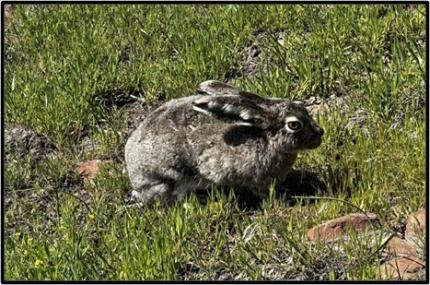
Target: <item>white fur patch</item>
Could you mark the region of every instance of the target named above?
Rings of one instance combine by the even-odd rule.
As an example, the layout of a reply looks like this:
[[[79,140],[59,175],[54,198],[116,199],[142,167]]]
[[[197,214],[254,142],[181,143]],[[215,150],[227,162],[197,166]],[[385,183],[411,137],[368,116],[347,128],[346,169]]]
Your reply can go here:
[[[235,125],[244,126],[252,126],[252,124],[247,122],[243,122],[239,121],[240,122],[236,122]]]
[[[198,112],[202,113],[206,115],[212,115],[212,113],[204,109],[200,108],[196,106],[193,106],[193,110],[194,110]]]
[[[213,101],[210,101],[206,104],[208,104],[208,108],[214,108],[219,105],[218,103]]]
[[[243,118],[245,120],[250,120],[248,119],[252,118],[252,116],[248,110],[243,110],[242,112],[241,110],[240,117]]]
[[[287,124],[289,122],[291,122],[295,121],[302,122],[295,116],[288,116],[286,119]]]
[[[231,104],[227,104],[222,107],[224,111],[225,110],[227,112],[234,112],[236,108],[232,105]]]
[[[146,197],[139,192],[135,190],[133,190],[131,194],[132,198],[135,199],[139,201],[144,201],[144,202],[146,201]]]

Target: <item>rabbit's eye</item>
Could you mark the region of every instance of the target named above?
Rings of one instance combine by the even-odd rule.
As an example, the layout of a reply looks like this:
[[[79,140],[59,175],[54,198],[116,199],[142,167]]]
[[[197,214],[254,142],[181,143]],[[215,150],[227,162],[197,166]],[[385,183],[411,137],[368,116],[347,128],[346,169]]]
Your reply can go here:
[[[300,129],[301,127],[301,126],[300,122],[296,122],[298,121],[294,122],[289,122],[288,125],[289,128],[296,131]]]
[[[302,122],[296,117],[294,116],[290,116],[292,117],[287,117],[286,122],[286,129],[291,132],[296,132],[300,130],[303,126]]]

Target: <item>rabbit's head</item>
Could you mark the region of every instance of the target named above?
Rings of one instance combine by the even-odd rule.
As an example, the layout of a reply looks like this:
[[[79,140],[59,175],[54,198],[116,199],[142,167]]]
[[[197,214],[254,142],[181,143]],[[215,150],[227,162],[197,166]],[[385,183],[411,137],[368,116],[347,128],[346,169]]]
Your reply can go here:
[[[233,124],[224,136],[227,143],[232,144],[239,144],[246,140],[263,137],[273,144],[276,149],[282,152],[295,152],[301,150],[317,148],[321,143],[324,131],[316,123],[308,113],[303,104],[296,101],[268,98],[264,98],[248,92],[241,91],[233,95],[224,95],[204,96],[194,101],[193,106],[194,110],[209,116],[214,116],[222,120],[227,120]]]
[[[321,144],[324,131],[321,127],[320,128],[309,114],[302,103],[287,101],[285,101],[279,104],[276,104],[276,108],[273,109],[278,113],[277,120],[278,121],[276,135],[278,137],[278,141],[288,152],[309,149],[313,149],[317,147]]]

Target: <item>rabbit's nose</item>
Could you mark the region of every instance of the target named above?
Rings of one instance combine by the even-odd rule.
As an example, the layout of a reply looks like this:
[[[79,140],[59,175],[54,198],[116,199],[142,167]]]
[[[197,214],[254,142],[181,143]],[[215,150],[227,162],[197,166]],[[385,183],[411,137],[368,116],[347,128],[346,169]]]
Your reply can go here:
[[[318,127],[315,128],[316,133],[320,136],[323,136],[324,134],[324,130],[322,128]]]

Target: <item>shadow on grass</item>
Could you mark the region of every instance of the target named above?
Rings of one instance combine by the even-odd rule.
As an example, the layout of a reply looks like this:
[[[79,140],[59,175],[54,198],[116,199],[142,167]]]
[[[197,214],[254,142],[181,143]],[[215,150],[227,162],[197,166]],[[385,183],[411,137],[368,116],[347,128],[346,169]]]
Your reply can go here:
[[[352,192],[360,178],[360,175],[358,169],[346,168],[335,168],[330,167],[323,169],[306,170],[308,169],[293,170],[288,174],[285,182],[276,185],[276,194],[284,198],[289,206],[296,205],[300,199],[305,204],[313,203],[317,200],[312,197],[330,197],[336,195],[336,193],[344,193],[346,197],[350,197]]]
[[[275,194],[277,198],[286,201],[287,205],[295,205],[297,200],[292,196],[306,196],[323,195],[327,190],[327,186],[323,179],[323,175],[319,171],[301,170],[292,170],[287,176],[285,182],[277,184],[275,187]],[[218,189],[219,191],[223,191],[227,196],[233,194],[236,202],[241,210],[249,211],[260,210],[262,209],[263,200],[255,195],[250,191],[246,189]],[[202,189],[196,191],[196,196],[201,204],[206,205],[211,194],[211,189]]]
[[[302,205],[315,203],[317,197],[331,197],[339,193],[345,193],[347,198],[350,196],[356,183],[360,177],[357,170],[344,168],[329,168],[314,169],[310,170],[306,169],[299,169],[290,171],[285,181],[275,186],[275,194],[278,199],[285,201],[288,206],[293,206],[300,202]],[[253,211],[262,209],[262,200],[245,189],[241,189],[229,190],[225,189],[223,190],[227,195],[234,190],[235,199],[240,209]],[[211,190],[201,190],[196,193],[201,204],[206,204]]]

